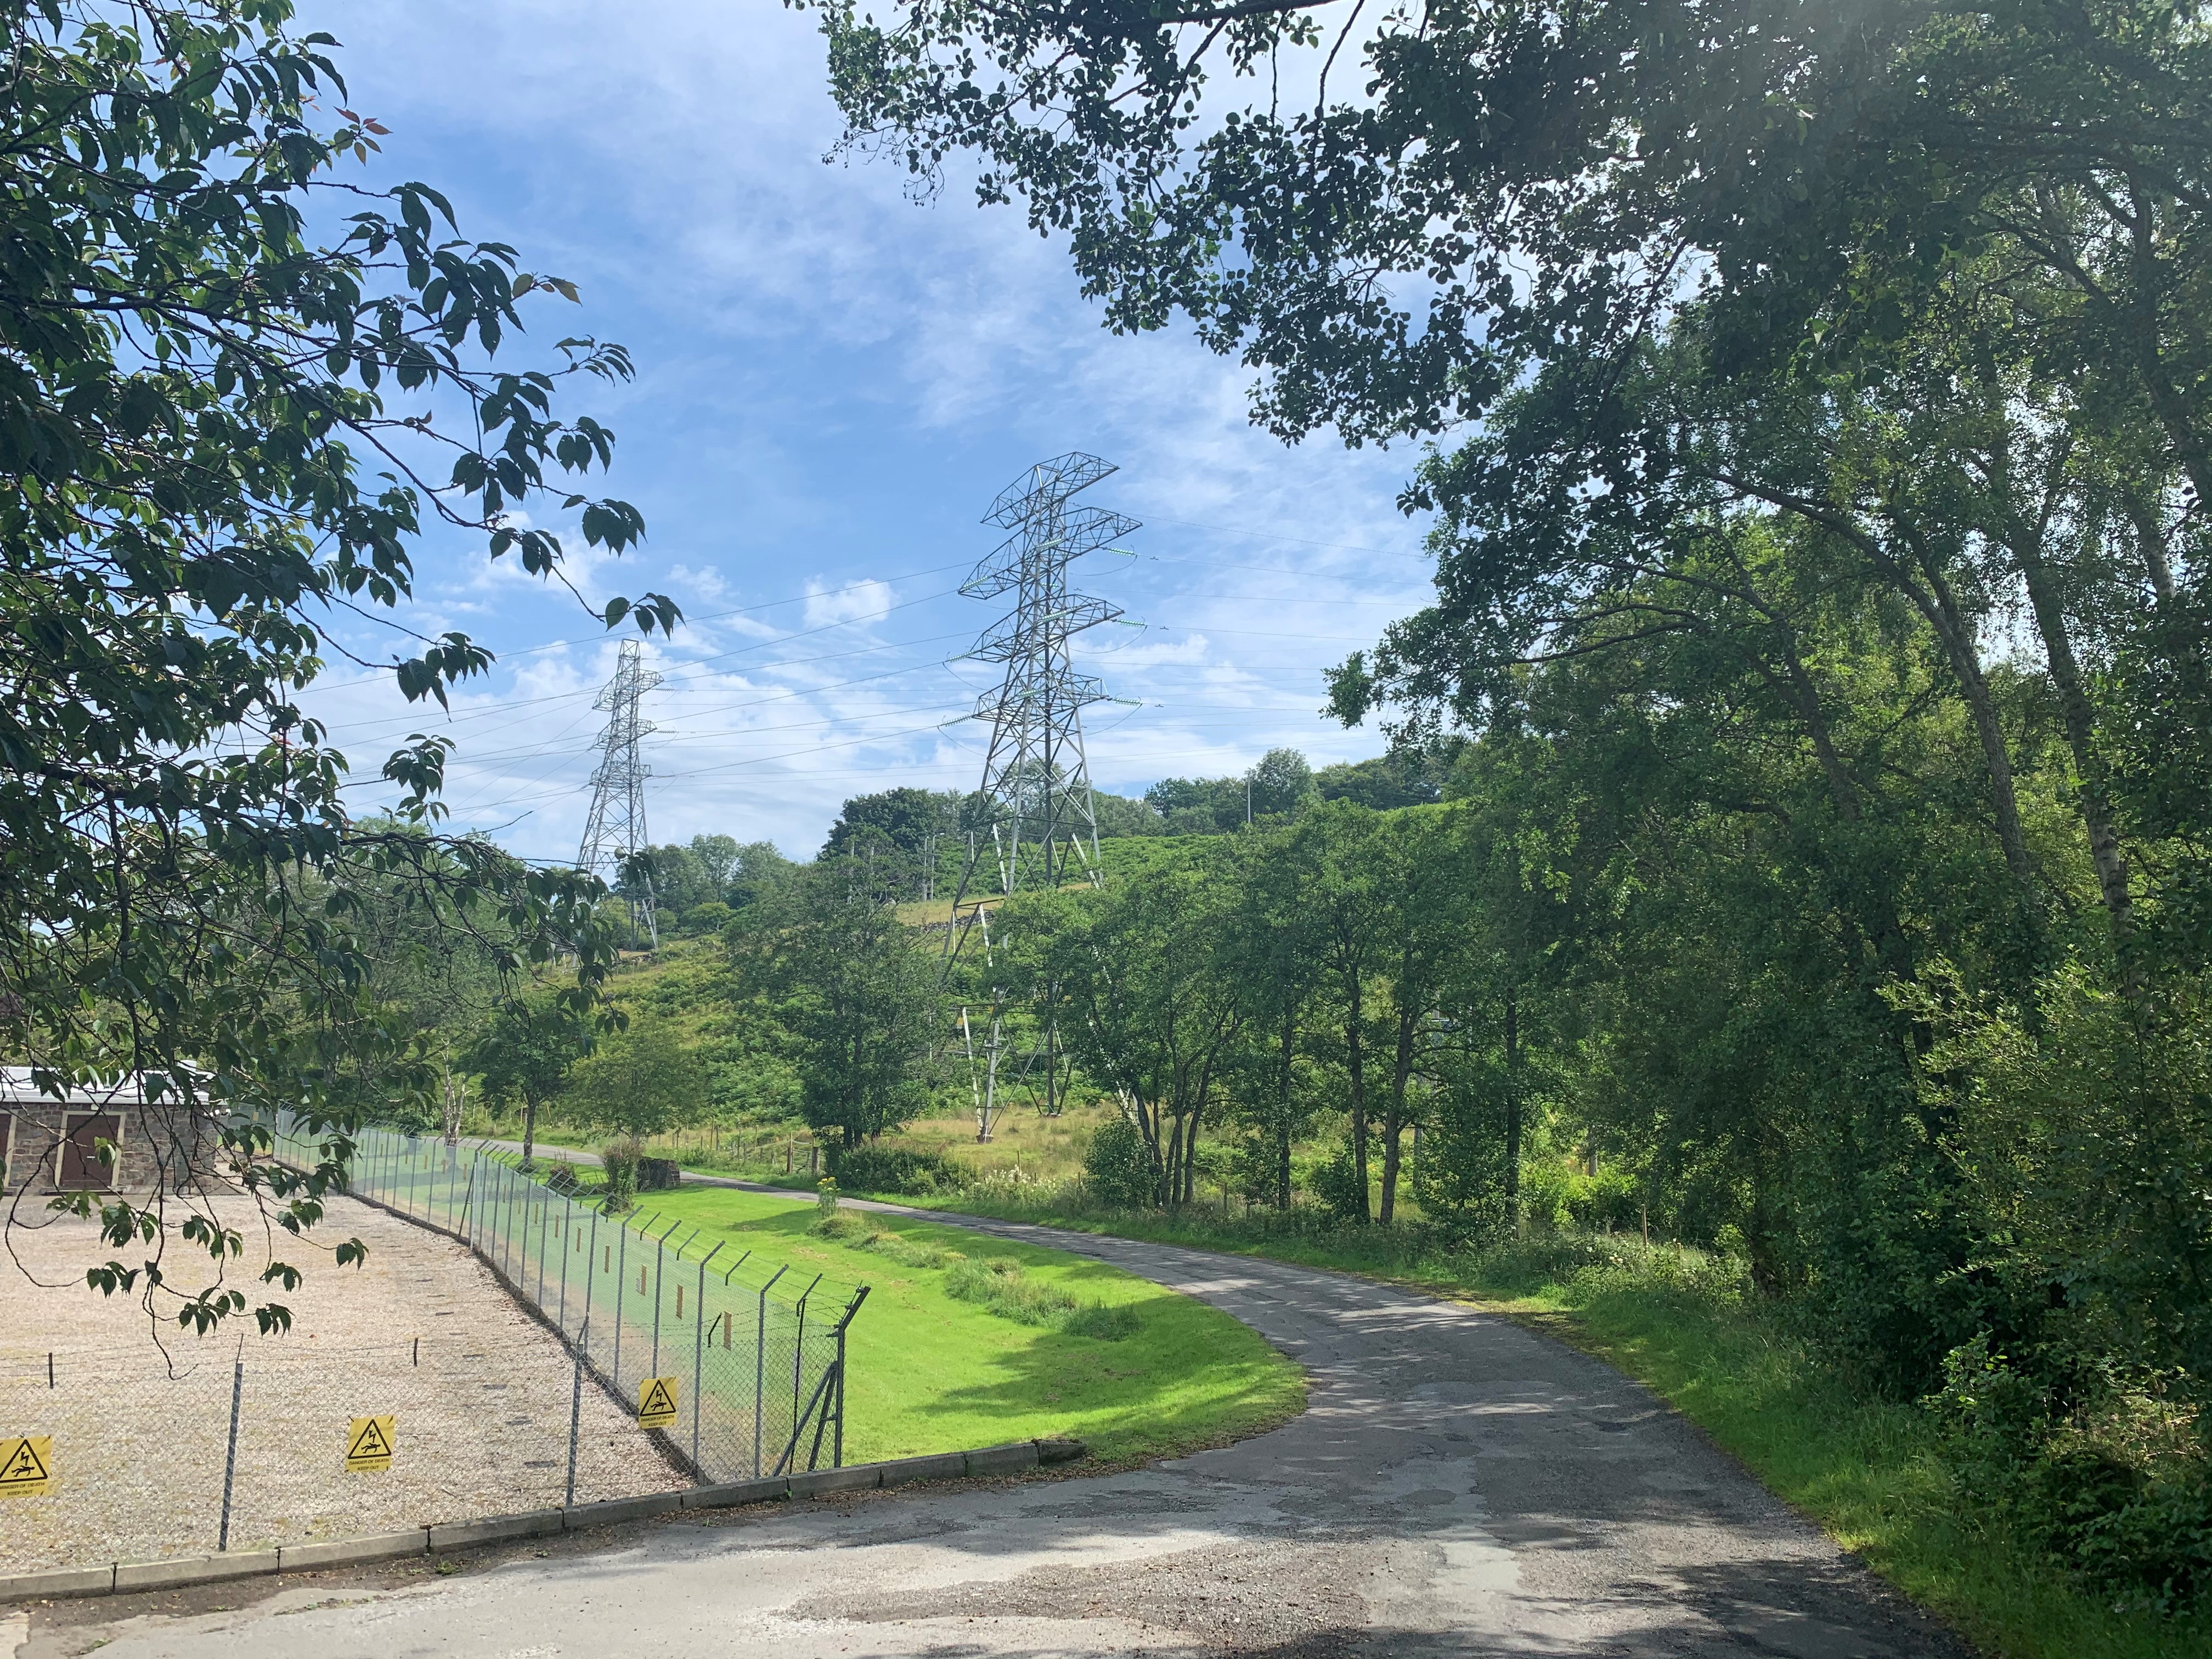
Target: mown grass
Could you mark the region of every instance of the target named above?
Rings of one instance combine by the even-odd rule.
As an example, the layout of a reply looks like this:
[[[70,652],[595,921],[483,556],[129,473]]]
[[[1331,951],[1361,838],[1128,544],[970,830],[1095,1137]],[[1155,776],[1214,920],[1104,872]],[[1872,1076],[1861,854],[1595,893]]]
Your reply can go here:
[[[946,1281],[979,1245],[975,1234],[902,1218],[870,1216],[871,1229],[896,1242],[891,1250],[824,1237],[811,1231],[817,1212],[779,1196],[690,1186],[647,1196],[655,1211],[700,1225],[703,1237],[721,1238],[843,1282],[869,1284],[872,1294],[848,1333],[847,1460],[863,1461],[968,1448],[1057,1434],[1084,1439],[1096,1461],[1115,1464],[1180,1454],[1256,1433],[1297,1413],[1305,1401],[1303,1372],[1248,1328],[1214,1309],[1117,1269],[1060,1252],[991,1240],[987,1258],[1017,1264],[1019,1275],[979,1272],[1030,1286],[1030,1294],[1108,1310],[1103,1324],[1054,1319],[1035,1324],[952,1293]]]
[[[1940,1454],[1932,1420],[1915,1403],[1880,1399],[1831,1365],[1788,1311],[1747,1297],[1732,1271],[1697,1252],[1621,1239],[1542,1239],[1485,1251],[1450,1250],[1409,1233],[1216,1220],[1146,1213],[1056,1212],[976,1200],[972,1196],[899,1201],[1334,1267],[1480,1304],[1601,1358],[1647,1385],[1884,1577],[1997,1659],[2202,1659],[2212,1651],[2212,1613],[2172,1620],[2116,1608],[2057,1570],[2049,1558],[1966,1513]]]

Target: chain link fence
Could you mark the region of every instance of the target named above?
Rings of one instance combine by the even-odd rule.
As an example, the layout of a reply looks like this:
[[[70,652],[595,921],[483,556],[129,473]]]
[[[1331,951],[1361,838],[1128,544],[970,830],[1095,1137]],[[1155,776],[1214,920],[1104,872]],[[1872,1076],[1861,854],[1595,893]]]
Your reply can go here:
[[[655,1218],[617,1218],[541,1185],[483,1151],[372,1129],[357,1135],[350,1192],[378,1207],[343,1224],[374,1239],[368,1278],[319,1275],[302,1296],[319,1310],[285,1337],[221,1345],[98,1337],[128,1310],[85,1305],[61,1280],[98,1243],[92,1226],[70,1218],[17,1247],[45,1250],[40,1308],[0,1325],[0,1452],[26,1443],[53,1465],[51,1481],[13,1486],[0,1504],[0,1572],[309,1542],[836,1466],[843,1452],[845,1332],[866,1290],[829,1284]],[[388,1467],[348,1462],[363,1422],[392,1440]],[[279,1157],[312,1164],[318,1149],[288,1121],[276,1128]],[[514,1296],[487,1287],[471,1257],[489,1268]]]
[[[555,1190],[483,1150],[371,1127],[357,1133],[349,1191],[464,1241],[569,1346],[580,1386],[598,1386],[623,1407],[665,1419],[653,1430],[672,1462],[700,1483],[732,1480],[842,1465],[846,1332],[868,1292],[763,1261],[723,1241],[705,1247],[697,1227],[654,1217],[617,1217]],[[312,1164],[316,1149],[288,1120],[277,1127],[277,1152],[289,1162]]]

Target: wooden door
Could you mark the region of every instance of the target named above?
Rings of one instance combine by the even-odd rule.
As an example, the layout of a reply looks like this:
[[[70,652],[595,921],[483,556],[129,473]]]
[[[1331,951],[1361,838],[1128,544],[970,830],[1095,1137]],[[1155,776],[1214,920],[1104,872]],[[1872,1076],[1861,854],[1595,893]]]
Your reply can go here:
[[[91,1114],[68,1119],[66,1136],[60,1149],[58,1186],[64,1190],[100,1190],[112,1188],[119,1171],[121,1121],[118,1114]],[[103,1139],[116,1146],[114,1165],[102,1163],[97,1146]]]

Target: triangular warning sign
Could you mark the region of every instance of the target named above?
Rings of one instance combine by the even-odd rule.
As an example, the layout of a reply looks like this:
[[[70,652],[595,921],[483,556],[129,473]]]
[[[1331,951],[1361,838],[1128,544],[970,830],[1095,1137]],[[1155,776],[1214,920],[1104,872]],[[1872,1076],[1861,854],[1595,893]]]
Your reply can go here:
[[[350,1471],[368,1472],[386,1471],[391,1468],[393,1451],[395,1417],[388,1415],[352,1419],[349,1428],[345,1466]]]
[[[672,1377],[653,1377],[644,1380],[640,1391],[638,1420],[641,1427],[660,1427],[673,1422],[678,1413],[675,1395],[675,1379]]]
[[[0,1486],[41,1486],[51,1478],[49,1470],[33,1439],[26,1437],[0,1443],[5,1449],[4,1462],[0,1462]]]

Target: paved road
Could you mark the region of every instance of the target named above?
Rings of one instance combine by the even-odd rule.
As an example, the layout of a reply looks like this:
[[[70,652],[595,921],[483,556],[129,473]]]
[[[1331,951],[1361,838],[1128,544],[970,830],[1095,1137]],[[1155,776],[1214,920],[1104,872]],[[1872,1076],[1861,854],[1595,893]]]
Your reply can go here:
[[[981,1221],[977,1229],[1093,1255],[1214,1304],[1260,1330],[1310,1371],[1310,1409],[1284,1428],[1239,1444],[1124,1474],[773,1507],[713,1522],[655,1523],[440,1578],[227,1589],[232,1611],[82,1610],[66,1628],[36,1625],[22,1657],[101,1649],[102,1659],[393,1659],[419,1655],[592,1656],[1065,1659],[1110,1654],[1335,1656],[1608,1656],[1610,1659],[1957,1659],[1962,1650],[1641,1389],[1601,1364],[1502,1320],[1326,1272],[1136,1243]]]

